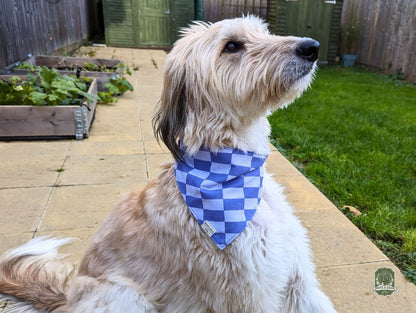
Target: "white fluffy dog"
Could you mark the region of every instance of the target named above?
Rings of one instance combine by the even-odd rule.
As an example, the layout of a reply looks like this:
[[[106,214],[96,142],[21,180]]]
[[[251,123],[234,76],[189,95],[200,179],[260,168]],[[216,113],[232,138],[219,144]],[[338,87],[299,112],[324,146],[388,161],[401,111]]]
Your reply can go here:
[[[281,189],[264,170],[263,163],[269,151],[267,113],[290,103],[308,87],[315,71],[319,43],[311,39],[271,35],[261,19],[249,16],[210,24],[196,23],[184,30],[182,38],[177,41],[166,60],[164,86],[158,111],[153,121],[156,135],[163,141],[175,157],[175,161],[164,165],[161,174],[142,191],[130,193],[114,210],[99,229],[85,255],[76,276],[60,259],[56,249],[69,241],[65,239],[38,238],[3,255],[0,260],[0,293],[23,303],[16,308],[16,312],[85,312],[243,313],[304,312],[324,313],[335,312],[332,304],[319,288],[310,254],[306,232],[286,201]]]

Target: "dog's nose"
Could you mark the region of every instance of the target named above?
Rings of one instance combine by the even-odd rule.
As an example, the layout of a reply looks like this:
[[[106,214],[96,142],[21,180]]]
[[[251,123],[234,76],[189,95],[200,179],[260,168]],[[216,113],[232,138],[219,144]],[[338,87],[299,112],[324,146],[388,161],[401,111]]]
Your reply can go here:
[[[318,55],[320,44],[318,41],[311,39],[306,39],[301,42],[297,45],[296,51],[297,55],[311,62],[313,62],[317,60],[318,59]]]

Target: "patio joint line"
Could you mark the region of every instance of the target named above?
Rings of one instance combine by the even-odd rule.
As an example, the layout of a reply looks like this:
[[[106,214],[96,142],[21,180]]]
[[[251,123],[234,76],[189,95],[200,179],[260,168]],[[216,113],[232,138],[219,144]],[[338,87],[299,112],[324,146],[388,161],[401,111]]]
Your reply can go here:
[[[47,200],[44,206],[38,223],[34,231],[33,232],[32,238],[35,238],[39,230],[45,216],[50,203],[52,198],[55,193],[56,189],[59,188],[58,182],[62,174],[62,172],[58,172],[58,174],[52,187]],[[65,168],[64,167],[70,155],[71,145],[72,147],[72,142],[70,142],[66,152],[65,157],[62,163],[61,168]]]
[[[391,262],[392,261],[387,258],[386,259],[382,259],[370,261],[355,262],[351,263],[340,264],[328,265],[322,266],[318,266],[315,268],[319,269],[336,268],[350,266],[363,265],[370,264],[374,264],[387,262]]]

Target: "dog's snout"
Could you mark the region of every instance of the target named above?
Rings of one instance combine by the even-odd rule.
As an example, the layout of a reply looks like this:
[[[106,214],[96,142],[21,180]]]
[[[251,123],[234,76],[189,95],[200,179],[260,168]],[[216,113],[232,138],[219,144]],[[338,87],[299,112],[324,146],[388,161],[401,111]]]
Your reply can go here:
[[[313,62],[317,60],[318,59],[318,55],[320,44],[318,41],[311,39],[305,39],[299,43],[296,49],[296,51],[297,55],[311,62]]]

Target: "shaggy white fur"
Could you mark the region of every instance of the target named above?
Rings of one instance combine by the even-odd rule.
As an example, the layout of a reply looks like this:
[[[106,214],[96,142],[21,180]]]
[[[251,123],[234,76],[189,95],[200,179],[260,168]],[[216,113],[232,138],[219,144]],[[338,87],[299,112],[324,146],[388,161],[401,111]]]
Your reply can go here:
[[[2,256],[0,260],[0,292],[18,299],[31,306],[33,312],[101,312],[230,313],[334,313],[333,305],[320,289],[315,275],[306,233],[284,197],[282,189],[266,172],[262,199],[255,215],[244,231],[221,252],[201,228],[186,206],[175,181],[173,162],[163,165],[161,174],[141,191],[131,193],[114,210],[99,229],[86,253],[76,276],[60,261],[55,251],[66,240],[36,239],[25,246]],[[231,147],[263,154],[268,153],[270,127],[265,116],[271,111],[290,103],[308,87],[315,71],[318,48],[318,42],[305,38],[272,36],[261,19],[250,16],[211,24],[196,23],[183,31],[183,37],[176,42],[165,63],[165,79],[160,104],[154,120],[155,133],[168,147],[176,159],[181,158],[178,142],[179,138],[192,156],[202,145],[213,150],[222,147]]]

